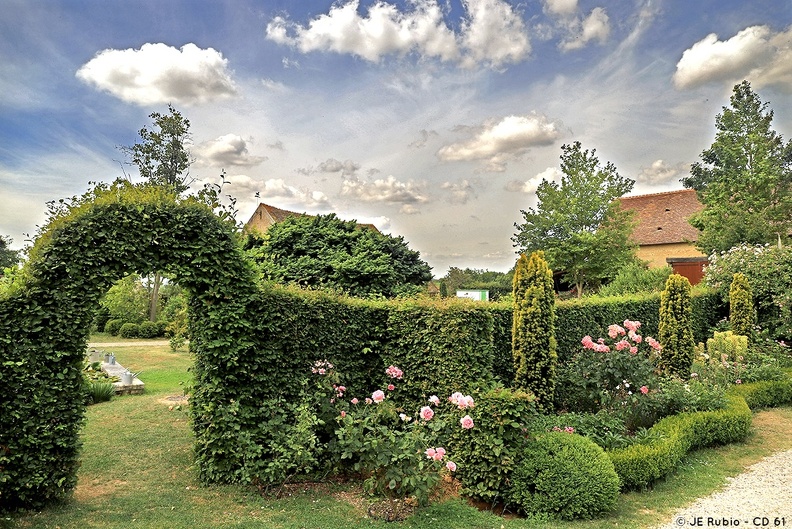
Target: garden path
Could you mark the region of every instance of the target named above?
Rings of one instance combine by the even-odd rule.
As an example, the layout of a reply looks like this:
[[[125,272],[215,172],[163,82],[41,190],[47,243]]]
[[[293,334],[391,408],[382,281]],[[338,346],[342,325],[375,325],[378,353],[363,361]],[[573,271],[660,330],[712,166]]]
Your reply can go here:
[[[751,466],[743,473],[728,479],[727,485],[723,490],[701,499],[686,508],[675,513],[669,523],[658,527],[658,529],[673,529],[683,527],[792,527],[792,450],[786,450],[767,457]]]

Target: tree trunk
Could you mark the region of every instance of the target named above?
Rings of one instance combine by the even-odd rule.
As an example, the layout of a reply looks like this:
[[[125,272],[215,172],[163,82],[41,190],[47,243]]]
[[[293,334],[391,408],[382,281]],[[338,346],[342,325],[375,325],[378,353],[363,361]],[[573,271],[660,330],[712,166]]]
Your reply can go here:
[[[158,312],[159,290],[162,283],[162,277],[159,272],[155,272],[153,284],[150,296],[149,309],[149,320],[153,322],[157,322]]]

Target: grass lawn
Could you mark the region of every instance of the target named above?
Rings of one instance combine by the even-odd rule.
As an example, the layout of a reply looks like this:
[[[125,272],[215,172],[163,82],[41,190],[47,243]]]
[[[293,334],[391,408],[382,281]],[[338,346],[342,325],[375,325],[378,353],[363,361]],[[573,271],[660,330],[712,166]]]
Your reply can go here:
[[[41,512],[30,512],[0,521],[0,527],[29,528],[212,528],[217,527],[264,528],[362,528],[366,527],[519,529],[533,527],[588,528],[643,528],[669,522],[674,511],[723,486],[727,477],[737,474],[747,466],[774,452],[792,448],[792,408],[788,407],[760,412],[754,416],[754,431],[745,443],[697,451],[689,456],[679,470],[647,492],[622,494],[615,514],[595,521],[542,523],[520,518],[505,518],[477,510],[459,498],[432,505],[397,525],[366,518],[367,500],[354,484],[289,488],[290,493],[279,499],[262,497],[252,488],[237,486],[205,486],[200,483],[192,459],[192,435],[184,410],[170,408],[182,391],[180,384],[188,380],[191,360],[186,351],[172,352],[167,345],[129,345],[102,348],[115,353],[118,362],[134,371],[140,370],[147,389],[144,395],[116,397],[112,401],[89,407],[83,435],[84,447],[78,485],[71,500]]]

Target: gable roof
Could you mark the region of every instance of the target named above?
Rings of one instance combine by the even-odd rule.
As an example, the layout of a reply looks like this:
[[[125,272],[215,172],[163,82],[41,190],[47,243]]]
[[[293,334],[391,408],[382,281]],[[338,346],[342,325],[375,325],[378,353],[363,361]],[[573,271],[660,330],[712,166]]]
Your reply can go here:
[[[294,217],[313,216],[306,213],[300,213],[282,209],[260,202],[250,219],[246,224],[247,229],[255,228],[263,231],[273,223],[282,221],[289,217]],[[362,227],[380,233],[374,224],[363,224],[357,223],[358,227]],[[263,220],[266,215],[269,222]]]
[[[688,220],[693,214],[703,210],[703,205],[699,202],[695,189],[685,189],[675,191],[627,197],[622,197],[620,201],[622,209],[632,209],[636,211],[635,219],[637,223],[632,235],[634,240],[641,246],[649,245],[688,242],[695,242],[698,237],[698,230],[689,224]]]

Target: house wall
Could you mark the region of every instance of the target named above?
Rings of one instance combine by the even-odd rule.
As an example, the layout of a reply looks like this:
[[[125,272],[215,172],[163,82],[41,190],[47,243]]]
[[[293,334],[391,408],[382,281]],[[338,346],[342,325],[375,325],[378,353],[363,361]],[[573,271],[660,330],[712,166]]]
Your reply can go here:
[[[666,257],[704,257],[705,255],[695,248],[692,243],[673,243],[671,244],[662,244],[642,246],[638,248],[637,255],[639,259],[649,262],[650,268],[654,268],[667,266]]]

